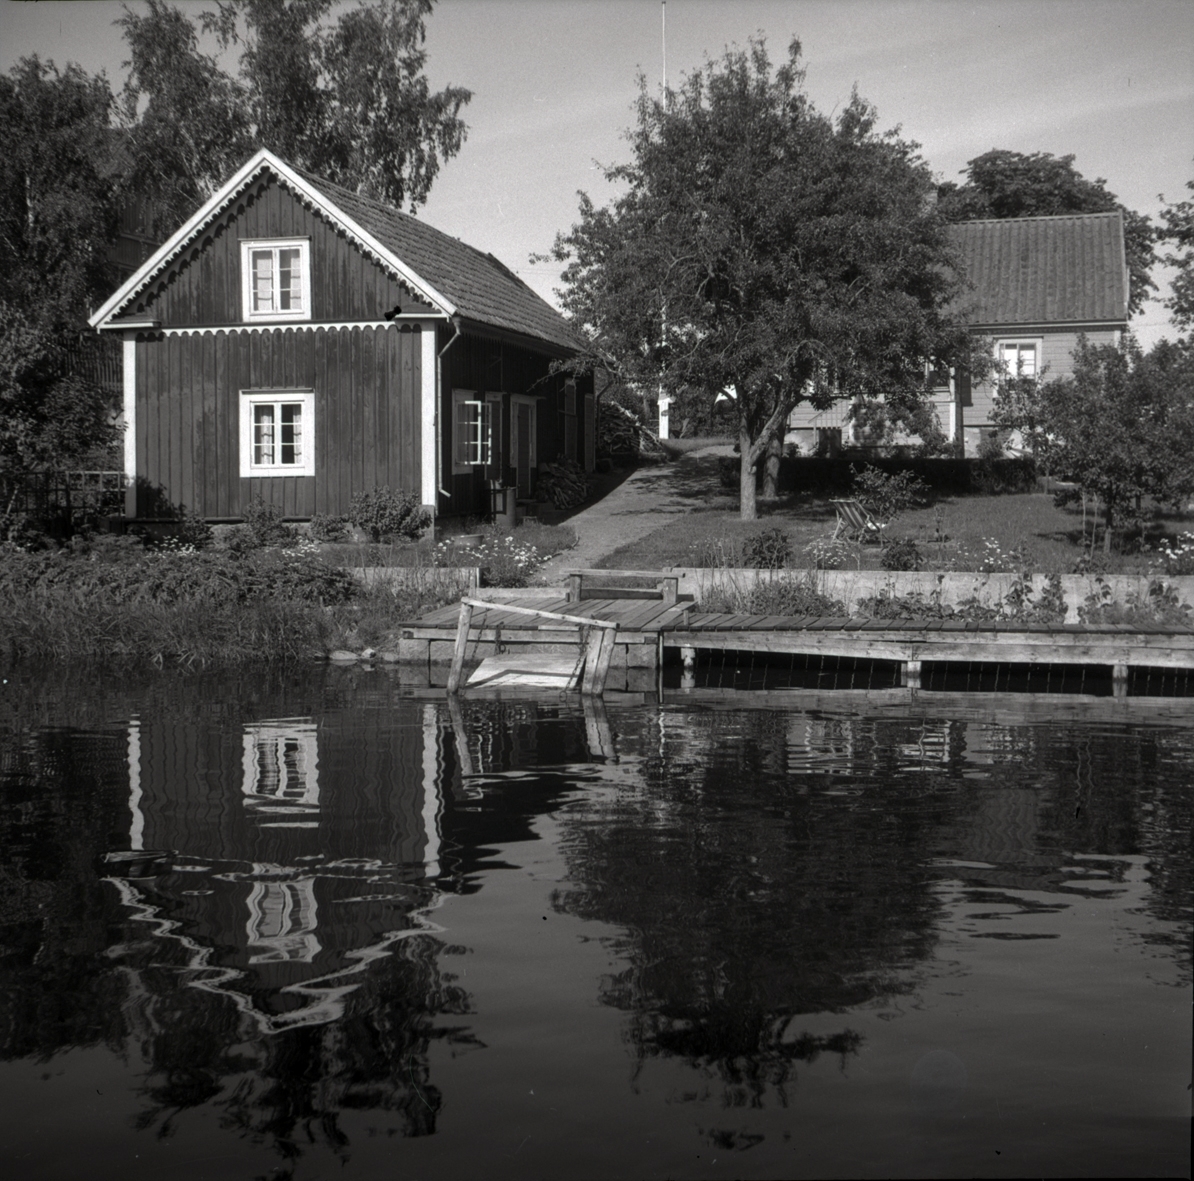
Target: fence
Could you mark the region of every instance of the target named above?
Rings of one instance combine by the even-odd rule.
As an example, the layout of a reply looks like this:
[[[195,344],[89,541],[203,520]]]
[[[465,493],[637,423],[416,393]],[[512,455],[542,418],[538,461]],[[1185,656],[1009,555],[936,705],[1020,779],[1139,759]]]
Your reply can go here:
[[[67,519],[73,522],[84,516],[116,515],[123,511],[126,477],[122,471],[49,471],[0,477],[0,515],[9,516],[21,514],[40,519],[54,518]]]

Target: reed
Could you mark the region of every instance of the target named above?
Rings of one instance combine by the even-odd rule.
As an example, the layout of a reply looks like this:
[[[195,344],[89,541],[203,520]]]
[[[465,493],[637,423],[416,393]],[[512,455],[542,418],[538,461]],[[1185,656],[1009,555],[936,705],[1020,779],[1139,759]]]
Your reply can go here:
[[[380,646],[394,626],[444,602],[444,595],[421,588],[361,586],[348,574],[303,554],[238,556],[216,553],[149,553],[106,562],[61,552],[36,554],[10,553],[0,565],[0,655],[18,659],[138,661],[192,665],[288,662],[320,655],[338,647]]]

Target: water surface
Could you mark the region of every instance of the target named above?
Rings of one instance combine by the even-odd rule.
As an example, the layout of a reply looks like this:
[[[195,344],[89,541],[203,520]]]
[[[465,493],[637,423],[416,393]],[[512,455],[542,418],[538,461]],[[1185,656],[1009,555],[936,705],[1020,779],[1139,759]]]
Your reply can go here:
[[[1047,716],[1014,722],[868,709],[858,698],[792,695],[764,708],[688,703],[594,706],[413,698],[393,672],[318,668],[290,674],[187,675],[9,672],[0,701],[0,1162],[5,1178],[871,1177],[1189,1175],[1192,725],[1112,707],[1096,722]]]

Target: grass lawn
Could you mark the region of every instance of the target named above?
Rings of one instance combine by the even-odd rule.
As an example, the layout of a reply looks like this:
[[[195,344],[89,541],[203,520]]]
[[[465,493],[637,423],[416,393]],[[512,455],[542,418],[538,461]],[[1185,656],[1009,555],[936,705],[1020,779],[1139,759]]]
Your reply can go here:
[[[1070,573],[1083,555],[1083,519],[1081,506],[1056,507],[1049,493],[938,496],[922,507],[899,516],[888,525],[887,536],[912,539],[921,552],[923,569],[1014,569],[1018,564],[1008,553],[1019,549],[1030,567],[1040,573]],[[656,568],[663,566],[734,565],[744,539],[775,527],[792,539],[795,566],[811,565],[803,553],[805,545],[834,533],[836,513],[828,497],[796,494],[779,502],[760,504],[760,519],[752,523],[739,521],[736,496],[719,485],[716,460],[685,460],[690,472],[683,491],[693,502],[690,513],[669,517],[657,530],[611,554],[601,565],[611,569]],[[1153,555],[1132,553],[1103,556],[1100,548],[1093,567],[1109,573],[1149,573]],[[1147,541],[1152,548],[1160,538],[1194,528],[1194,513],[1162,515],[1152,526]],[[865,569],[881,568],[880,545],[852,546],[845,565]],[[1088,513],[1085,530],[1089,547],[1091,521]]]

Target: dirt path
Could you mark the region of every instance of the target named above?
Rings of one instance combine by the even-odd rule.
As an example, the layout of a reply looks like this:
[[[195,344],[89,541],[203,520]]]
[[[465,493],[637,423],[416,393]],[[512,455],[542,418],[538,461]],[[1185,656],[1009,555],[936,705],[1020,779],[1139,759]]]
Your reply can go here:
[[[641,467],[604,497],[567,519],[566,523],[575,528],[579,544],[547,561],[533,580],[537,585],[560,585],[567,569],[595,567],[620,548],[643,537],[666,523],[668,517],[691,512],[695,503],[707,504],[718,489],[716,470],[718,457],[733,453],[729,445],[716,444],[684,455],[675,462]]]

